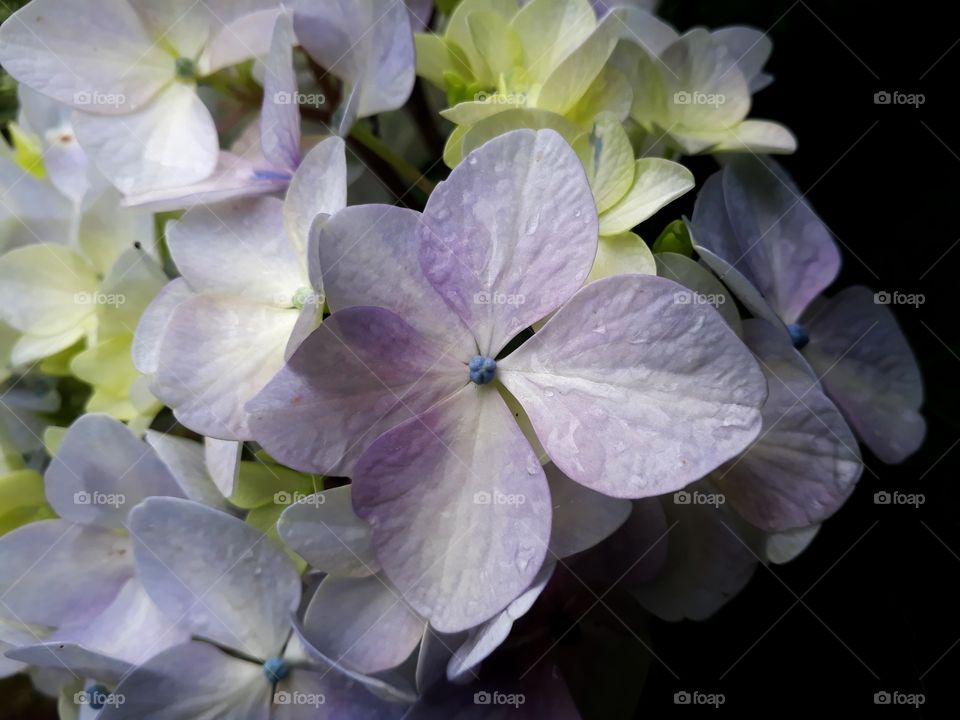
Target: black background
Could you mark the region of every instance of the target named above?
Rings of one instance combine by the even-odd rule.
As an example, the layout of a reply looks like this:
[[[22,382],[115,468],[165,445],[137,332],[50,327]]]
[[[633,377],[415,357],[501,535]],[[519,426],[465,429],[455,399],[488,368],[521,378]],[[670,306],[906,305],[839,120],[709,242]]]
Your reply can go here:
[[[955,717],[960,704],[960,531],[957,484],[960,432],[958,385],[960,358],[956,313],[960,256],[960,125],[957,121],[960,27],[949,13],[952,3],[798,2],[763,0],[665,1],[659,13],[680,29],[745,24],[767,31],[775,47],[768,69],[776,81],[756,96],[752,116],[784,122],[799,137],[799,151],[782,162],[843,247],[843,272],[828,294],[855,283],[881,290],[924,294],[923,306],[893,308],[920,362],[925,382],[928,437],[920,452],[898,467],[886,466],[866,453],[867,470],[850,502],[828,522],[807,552],[789,565],[759,569],[749,587],[706,623],[652,623],[653,649],[664,663],[652,662],[636,717],[741,715],[745,710],[766,711],[777,717],[848,712],[869,717]],[[920,509],[874,505],[873,494],[882,489],[924,493],[926,502]],[[724,693],[722,708],[676,706],[672,696],[679,690]],[[875,691],[923,693],[927,703],[918,709],[874,705]],[[875,92],[923,93],[926,101],[920,108],[874,104]],[[699,185],[717,167],[706,157],[691,162]],[[644,235],[650,239],[669,218],[659,216]],[[691,213],[693,198],[685,198],[669,208]]]

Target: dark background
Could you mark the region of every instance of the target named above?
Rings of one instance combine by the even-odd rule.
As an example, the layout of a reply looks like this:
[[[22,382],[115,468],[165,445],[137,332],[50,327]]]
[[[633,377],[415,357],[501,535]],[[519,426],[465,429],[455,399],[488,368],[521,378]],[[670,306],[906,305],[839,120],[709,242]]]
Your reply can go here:
[[[928,437],[920,451],[901,466],[887,467],[865,451],[868,466],[852,499],[825,526],[808,551],[786,567],[760,568],[743,593],[706,623],[651,624],[652,648],[670,669],[652,662],[636,717],[742,715],[744,711],[768,711],[775,717],[843,712],[872,717],[953,717],[960,706],[960,529],[957,482],[960,453],[960,345],[956,315],[960,253],[960,124],[957,120],[960,29],[945,2],[883,3],[861,1],[665,0],[659,13],[680,29],[745,24],[767,31],[775,47],[768,69],[776,81],[756,96],[752,116],[784,122],[799,137],[798,153],[781,161],[842,245],[845,267],[830,293],[853,284],[926,296],[923,306],[892,308],[919,360],[925,381]],[[882,489],[924,493],[927,502],[919,509],[873,505],[873,493]],[[726,701],[721,709],[674,706],[673,693],[679,690],[724,693]],[[875,706],[872,695],[880,690],[926,694],[926,704],[919,709]],[[924,93],[926,102],[919,108],[874,104],[874,92]],[[692,162],[699,186],[716,168],[706,157]],[[671,214],[692,212],[693,197],[670,206]],[[659,227],[643,234],[655,238]]]

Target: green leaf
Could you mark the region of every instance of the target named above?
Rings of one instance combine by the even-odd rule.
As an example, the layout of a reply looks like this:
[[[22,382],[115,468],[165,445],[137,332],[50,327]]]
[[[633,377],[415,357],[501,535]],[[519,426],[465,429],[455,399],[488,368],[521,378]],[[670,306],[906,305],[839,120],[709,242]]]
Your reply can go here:
[[[685,222],[679,218],[667,225],[653,244],[653,253],[673,253],[689,257],[693,256],[693,246],[690,234]]]

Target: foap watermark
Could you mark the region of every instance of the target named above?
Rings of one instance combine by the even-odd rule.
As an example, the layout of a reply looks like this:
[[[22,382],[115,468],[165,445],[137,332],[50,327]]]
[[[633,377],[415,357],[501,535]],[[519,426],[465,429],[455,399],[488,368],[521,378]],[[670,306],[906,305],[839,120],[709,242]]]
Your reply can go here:
[[[874,494],[874,505],[887,505],[910,506],[918,508],[925,503],[925,495],[921,493],[905,493],[898,491],[889,492],[887,491],[879,491]]]
[[[926,699],[924,694],[920,693],[907,693],[896,691],[880,691],[875,693],[873,699],[875,705],[887,705],[910,706],[918,708],[925,703]]]
[[[497,691],[490,692],[486,691],[479,691],[474,694],[474,705],[481,705],[511,706],[517,709],[525,703],[525,695],[521,693],[505,693]]]
[[[297,492],[280,491],[274,494],[274,504],[284,506],[288,506],[297,503],[312,505],[323,505],[325,502],[325,496],[321,493],[308,494]]]
[[[479,292],[474,294],[474,303],[478,305],[497,305],[518,306],[525,303],[525,296],[521,294],[510,294],[498,292]]]
[[[715,308],[726,304],[726,296],[723,294],[706,294],[693,291],[687,292],[676,292],[674,295],[674,303],[680,305],[709,305]]]
[[[77,305],[96,305],[114,307],[118,307],[126,303],[126,298],[124,294],[118,293],[105,293],[97,291],[95,292],[78,292],[74,294],[74,303]]]
[[[711,106],[717,108],[726,103],[726,98],[724,94],[720,93],[708,93],[700,91],[695,91],[691,92],[682,90],[674,93],[673,100],[675,105]]]
[[[474,493],[473,500],[474,504],[481,505],[500,505],[519,506],[524,504],[526,500],[524,494],[509,494],[496,491],[492,493],[485,491],[479,491]]]
[[[105,493],[97,491],[92,492],[86,491],[79,491],[74,493],[73,499],[76,506],[107,506],[117,508],[126,503],[125,495],[121,493]]]
[[[725,504],[725,496],[721,493],[705,493],[698,490],[691,491],[681,490],[673,494],[673,500],[676,505],[709,505],[715,507]]]
[[[120,706],[125,703],[125,696],[122,694],[109,692],[105,687],[97,685],[87,689],[87,690],[75,692],[73,698],[75,705],[88,705],[95,710],[99,710],[109,705]]]
[[[474,94],[474,101],[481,103],[498,105],[496,104],[522,106],[526,105],[527,97],[526,93],[508,93],[488,92],[482,91]]]
[[[918,293],[905,293],[897,291],[891,292],[885,291],[881,291],[874,294],[874,303],[878,305],[903,305],[912,306],[916,308],[925,303],[925,295]]]
[[[125,95],[121,93],[108,93],[84,91],[79,91],[74,94],[74,105],[84,107],[111,107],[118,108],[126,104],[127,100]]]
[[[324,94],[320,93],[308,93],[296,92],[278,91],[274,93],[273,100],[276,105],[294,105],[318,108],[325,106],[326,102],[326,98]]]
[[[278,705],[284,705],[307,706],[318,708],[325,704],[325,695],[320,693],[311,693],[296,691],[279,691],[274,694],[274,703]]]
[[[691,705],[710,706],[717,708],[725,703],[725,695],[721,693],[706,693],[698,691],[679,691],[674,694],[674,705]]]
[[[918,108],[925,103],[926,99],[924,94],[920,93],[907,93],[899,91],[889,91],[884,90],[874,93],[874,105],[906,105]]]

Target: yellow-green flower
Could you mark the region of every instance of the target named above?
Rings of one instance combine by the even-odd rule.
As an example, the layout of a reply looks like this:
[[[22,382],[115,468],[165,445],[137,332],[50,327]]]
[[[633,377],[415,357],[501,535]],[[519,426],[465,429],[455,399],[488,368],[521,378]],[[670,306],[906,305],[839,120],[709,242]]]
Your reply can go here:
[[[606,64],[624,29],[619,11],[612,12],[599,22],[588,0],[533,0],[522,7],[514,0],[463,0],[451,15],[443,36],[424,33],[417,35],[418,73],[447,93],[450,107],[440,114],[458,126],[450,141],[456,144],[471,125],[508,110],[520,108],[545,110],[578,122],[588,122],[601,111],[615,111],[625,117],[630,105],[631,91],[625,77]]]

